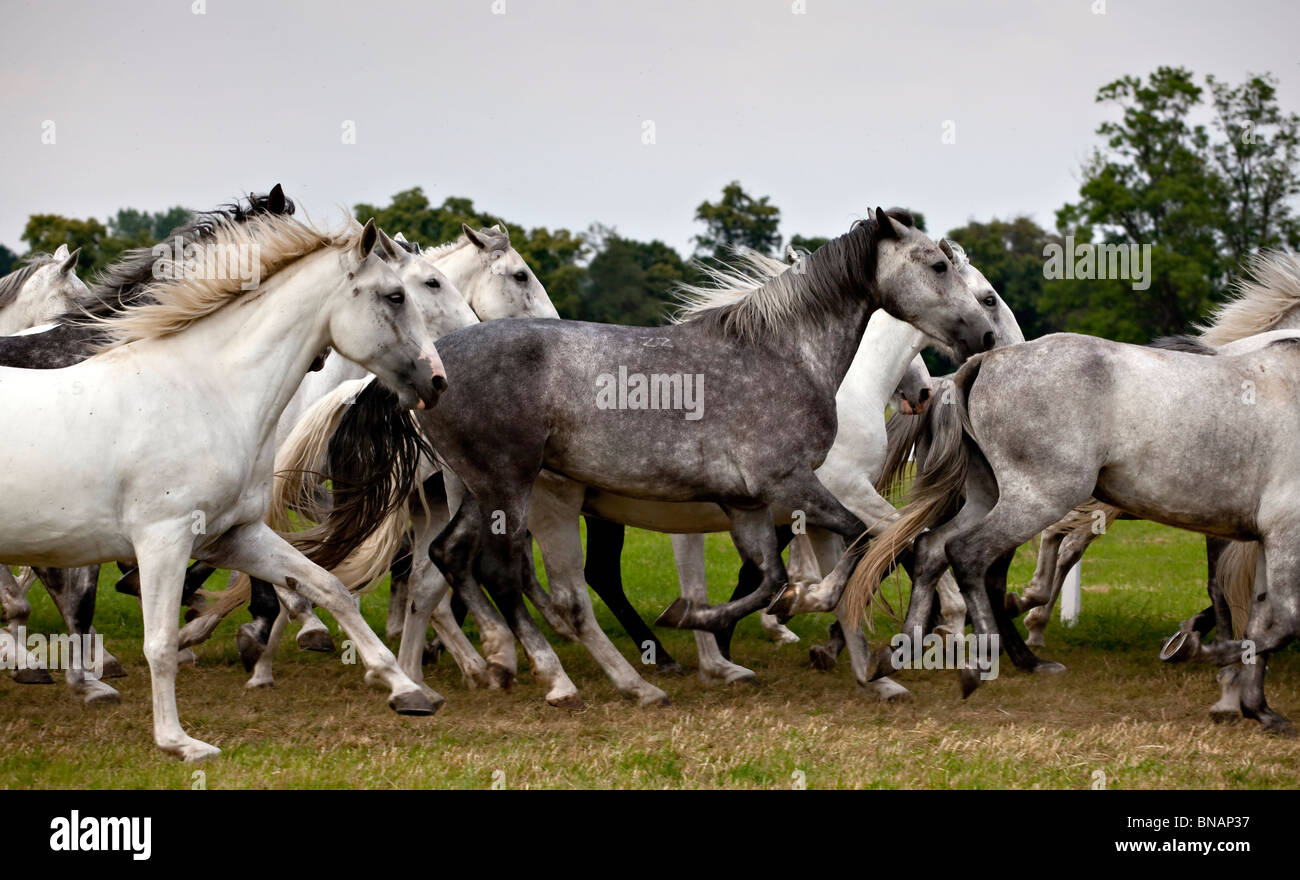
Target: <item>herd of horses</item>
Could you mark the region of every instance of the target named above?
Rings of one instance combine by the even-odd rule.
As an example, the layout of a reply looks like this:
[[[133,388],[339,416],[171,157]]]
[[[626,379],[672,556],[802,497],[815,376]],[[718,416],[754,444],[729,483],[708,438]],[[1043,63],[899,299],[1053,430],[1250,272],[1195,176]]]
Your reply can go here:
[[[828,642],[810,649],[812,663],[826,669],[847,649],[856,683],[879,700],[905,697],[895,654],[871,648],[861,626],[888,571],[901,564],[913,584],[902,632],[916,638],[995,637],[1018,668],[1046,673],[1063,668],[1034,654],[1061,580],[1104,524],[1128,515],[1206,534],[1211,604],[1164,645],[1163,658],[1218,663],[1222,690],[1214,715],[1253,718],[1273,733],[1293,730],[1264,700],[1266,658],[1296,635],[1300,608],[1300,257],[1275,251],[1257,255],[1233,295],[1195,334],[1139,346],[1064,333],[1026,342],[1011,311],[956,243],[927,237],[904,209],[876,210],[812,254],[788,252],[784,262],[741,249],[726,266],[700,267],[704,282],[682,287],[671,323],[651,328],[564,321],[499,224],[426,250],[369,222],[324,232],[298,218],[281,187],[200,215],[169,238],[179,245],[254,253],[257,282],[183,269],[181,253],[133,250],[86,287],[76,276],[77,251],[35,255],[0,282],[0,465],[6,496],[0,512],[0,653],[21,657],[30,585],[44,583],[73,636],[91,636],[101,563],[116,563],[142,607],[157,746],[188,761],[220,752],[182,729],[174,693],[178,666],[230,611],[246,604],[251,617],[236,638],[253,687],[273,683],[272,657],[291,619],[302,649],[334,649],[314,606],[330,611],[397,713],[429,716],[444,700],[423,682],[422,664],[445,649],[470,687],[509,688],[518,670],[518,644],[551,705],[574,709],[583,703],[528,603],[557,635],[583,643],[620,692],[649,707],[669,700],[596,624],[588,584],[634,638],[643,669],[681,670],[625,595],[618,564],[627,525],[671,534],[682,592],[655,623],[694,630],[701,677],[716,684],[754,679],[730,654],[735,623],[755,612],[774,641],[799,640],[784,624],[796,613],[835,612]],[[704,577],[703,534],[728,531],[743,562],[732,599],[711,606]],[[98,641],[97,654],[66,665],[67,684],[88,703],[116,701],[121,666]],[[359,614],[356,593],[392,574],[387,636],[401,640],[395,656]],[[1038,572],[1024,595],[1006,593],[1006,570],[1017,548],[1043,533]],[[933,345],[961,366],[952,377],[931,378],[918,354]],[[972,656],[956,669],[966,694],[987,677],[989,657]],[[16,681],[48,684],[49,671],[18,663]],[[200,588],[218,567],[233,572],[224,591]],[[533,540],[541,550],[547,585],[535,577]],[[1013,618],[1030,611],[1028,645]],[[461,628],[474,615],[478,649]]]

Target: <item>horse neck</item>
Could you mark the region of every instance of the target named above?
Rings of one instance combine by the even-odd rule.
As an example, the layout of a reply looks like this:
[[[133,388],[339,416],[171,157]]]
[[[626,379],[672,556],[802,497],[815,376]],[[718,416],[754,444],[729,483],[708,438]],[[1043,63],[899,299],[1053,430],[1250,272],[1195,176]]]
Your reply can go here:
[[[881,411],[902,379],[910,363],[929,341],[924,332],[879,310],[869,320],[851,364],[840,387],[840,395],[849,395],[856,404]]]
[[[34,278],[28,281],[10,304],[0,309],[0,335],[11,335],[43,323],[60,313],[46,288],[35,289]]]
[[[1295,330],[1300,329],[1300,304],[1292,307],[1269,329],[1274,330]]]
[[[793,342],[801,360],[810,371],[815,383],[833,397],[843,382],[859,348],[870,317],[878,309],[873,294],[869,296],[858,295],[846,299],[846,303],[838,317],[828,317],[824,320],[808,323],[792,332]]]
[[[154,340],[160,348],[168,349],[199,371],[217,377],[216,392],[229,401],[228,412],[248,431],[240,436],[255,438],[259,450],[272,440],[278,420],[300,385],[315,357],[329,344],[330,301],[341,288],[339,251],[326,247],[299,260],[263,280],[258,291],[225,306],[180,333]]]

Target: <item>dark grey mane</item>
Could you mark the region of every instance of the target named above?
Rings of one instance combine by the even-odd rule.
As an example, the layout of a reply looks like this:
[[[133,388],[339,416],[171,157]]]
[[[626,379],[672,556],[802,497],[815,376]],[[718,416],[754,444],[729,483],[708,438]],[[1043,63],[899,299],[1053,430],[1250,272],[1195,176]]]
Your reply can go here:
[[[42,252],[37,252],[28,258],[22,267],[0,278],[0,308],[4,308],[13,302],[22,288],[36,271],[54,261],[54,255]]]
[[[684,288],[690,298],[679,315],[681,322],[698,324],[710,333],[724,338],[758,340],[773,340],[787,332],[792,322],[818,327],[837,321],[865,296],[874,291],[876,269],[878,221],[873,217],[856,221],[848,232],[832,240],[800,261],[796,271],[793,267],[741,296],[725,289],[714,291],[719,304],[713,305],[707,300],[710,292],[695,288]],[[885,213],[909,229],[915,226],[912,215],[903,209],[891,209]]]
[[[154,280],[153,267],[157,259],[151,247],[129,249],[119,261],[100,272],[91,287],[91,293],[84,308],[69,312],[57,319],[59,323],[80,324],[110,316],[137,303],[141,291]],[[189,223],[172,230],[165,241],[170,241],[179,236],[186,244],[211,238],[218,225],[227,222],[240,223],[260,214],[293,215],[296,206],[277,185],[269,194],[250,194],[247,199],[195,214]]]

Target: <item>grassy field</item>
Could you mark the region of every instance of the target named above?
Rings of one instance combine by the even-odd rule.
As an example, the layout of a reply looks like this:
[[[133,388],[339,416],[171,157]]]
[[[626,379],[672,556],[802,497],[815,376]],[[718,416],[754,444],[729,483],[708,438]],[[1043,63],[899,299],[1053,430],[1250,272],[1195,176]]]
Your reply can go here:
[[[1050,677],[1026,676],[1004,661],[1001,676],[962,702],[953,672],[907,671],[897,678],[916,694],[908,703],[884,704],[868,699],[855,685],[845,663],[829,674],[810,669],[806,647],[824,636],[830,615],[803,617],[791,623],[803,642],[778,648],[765,640],[753,619],[741,624],[733,658],[758,672],[760,686],[704,687],[696,675],[691,634],[664,631],[664,644],[689,670],[687,677],[655,679],[674,699],[668,708],[640,710],[617,694],[581,647],[561,642],[557,650],[587,703],[580,713],[548,708],[521,658],[521,679],[510,693],[466,691],[449,657],[426,669],[427,681],[448,699],[434,718],[401,718],[386,709],[384,694],[364,686],[361,667],[285,645],[277,659],[277,687],[247,692],[231,634],[247,613],[237,611],[178,678],[180,716],[193,735],[222,747],[223,756],[198,768],[165,758],[152,744],[149,690],[138,606],[102,583],[97,624],[130,673],[113,683],[124,696],[118,707],[85,708],[63,686],[22,686],[0,678],[0,787],[188,788],[200,781],[209,788],[462,787],[770,788],[792,787],[1085,788],[1294,787],[1300,782],[1300,742],[1265,736],[1252,721],[1216,726],[1205,712],[1218,693],[1210,667],[1161,665],[1155,658],[1162,638],[1206,603],[1203,540],[1147,523],[1122,522],[1096,543],[1084,561],[1082,619],[1073,630],[1052,623],[1043,655],[1067,664],[1068,674]],[[634,604],[652,617],[677,594],[667,536],[631,531],[624,558],[624,573]],[[1286,715],[1300,715],[1300,664],[1289,650],[1270,664],[1270,702]],[[709,575],[715,600],[731,591],[738,560],[726,536],[708,538]],[[38,587],[29,631],[61,632],[54,606]],[[364,600],[363,611],[380,632],[388,593],[382,588]],[[597,600],[601,623],[630,658],[636,658],[630,641]],[[1022,549],[1011,571],[1011,584],[1025,584],[1032,573],[1033,550]],[[893,631],[891,622],[878,616],[877,644]]]

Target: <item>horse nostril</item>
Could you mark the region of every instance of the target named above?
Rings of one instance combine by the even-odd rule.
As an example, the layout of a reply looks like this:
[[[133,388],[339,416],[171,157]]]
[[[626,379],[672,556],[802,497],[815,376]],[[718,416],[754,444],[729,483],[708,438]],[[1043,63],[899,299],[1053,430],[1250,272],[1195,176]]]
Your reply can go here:
[[[446,378],[441,375],[435,375],[432,382],[434,390],[439,393],[442,393],[446,389],[448,384]]]
[[[988,350],[993,348],[995,343],[995,337],[993,331],[988,331],[983,336],[983,342],[984,350]]]
[[[919,401],[924,402],[928,400],[930,396],[931,392],[931,388],[922,388],[919,393]]]

